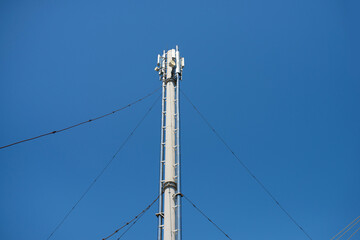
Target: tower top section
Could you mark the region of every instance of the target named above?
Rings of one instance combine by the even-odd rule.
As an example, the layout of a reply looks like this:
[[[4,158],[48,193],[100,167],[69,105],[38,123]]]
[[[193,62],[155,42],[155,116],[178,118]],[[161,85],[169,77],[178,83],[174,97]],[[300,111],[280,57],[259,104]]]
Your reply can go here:
[[[182,70],[183,69],[185,65],[184,58],[179,56],[181,55],[180,54],[178,46],[176,46],[176,49],[171,49],[166,52],[165,50],[164,50],[162,55],[158,54],[157,61],[157,67],[156,65],[155,70],[159,73],[161,82],[162,81],[173,81],[177,79],[181,80]]]

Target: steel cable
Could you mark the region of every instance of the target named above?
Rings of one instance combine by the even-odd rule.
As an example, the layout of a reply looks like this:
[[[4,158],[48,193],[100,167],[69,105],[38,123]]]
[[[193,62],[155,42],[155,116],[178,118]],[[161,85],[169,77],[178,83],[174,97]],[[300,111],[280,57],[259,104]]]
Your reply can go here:
[[[48,237],[47,240],[49,240],[53,235],[60,227],[80,202],[90,190],[94,185],[99,178],[100,178],[110,165],[113,161],[118,153],[120,152],[130,139],[131,137],[138,128],[142,123],[151,111],[160,98],[161,96],[157,97],[154,102],[146,112],[145,114],[137,124],[135,127],[123,142],[113,156],[107,163],[103,169],[100,172],[94,179],[85,191],[78,200],[73,206],[67,213],[55,228]]]
[[[154,203],[159,199],[160,195],[158,195],[150,204],[137,215],[129,221],[127,222],[123,225],[117,229],[111,234],[101,240],[106,240],[111,237],[117,233],[122,229],[127,226],[131,223],[134,223],[117,239],[120,239],[135,223],[143,216],[145,212],[149,210]]]
[[[347,240],[351,239],[355,234],[359,231],[360,227],[356,229]]]
[[[139,219],[140,221],[140,218],[145,214],[140,215],[127,229],[116,239],[118,240],[122,238],[132,227],[136,224]]]
[[[145,213],[141,214],[128,228],[116,239],[119,240],[130,230]]]
[[[161,88],[159,88],[137,100],[132,102],[127,105],[117,109],[113,111],[95,118],[89,119],[89,120],[78,123],[62,129],[53,131],[43,134],[30,138],[22,140],[6,145],[0,147],[0,149],[2,149],[15,145],[29,141],[33,140],[50,135],[62,132],[84,124],[92,122],[108,116],[125,109],[149,97],[159,90]]]
[[[182,196],[203,216],[211,223],[220,231],[229,239],[232,240],[229,236],[228,234],[227,234],[215,223],[202,211],[185,195]]]
[[[335,240],[338,240],[343,236],[356,225],[360,222],[360,219],[358,220],[351,226],[343,233]]]
[[[300,225],[290,214],[277,200],[273,195],[265,186],[252,172],[245,164],[235,153],[215,129],[204,116],[192,102],[186,94],[182,91],[181,92],[194,109],[199,115],[202,119],[214,133],[225,146],[237,160],[240,164],[247,172],[260,186],[270,197],[289,218],[310,240],[313,240],[310,236]]]
[[[338,233],[329,240],[332,240],[340,234],[351,225],[357,220],[360,218],[360,216],[359,216],[356,218],[350,223],[345,227]]]

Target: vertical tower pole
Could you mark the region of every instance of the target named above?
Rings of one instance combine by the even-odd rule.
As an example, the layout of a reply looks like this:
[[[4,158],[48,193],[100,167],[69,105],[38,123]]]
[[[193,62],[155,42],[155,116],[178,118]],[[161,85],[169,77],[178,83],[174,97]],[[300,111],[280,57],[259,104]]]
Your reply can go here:
[[[176,146],[177,146],[176,150],[177,156],[176,155],[177,160],[176,162],[177,166],[176,171],[177,169],[177,192],[176,196],[177,208],[177,240],[181,240],[182,238],[182,230],[181,225],[182,227],[181,216],[181,196],[182,198],[181,189],[181,167],[180,144],[180,97],[179,99],[180,93],[180,86],[181,74],[183,66],[183,65],[180,58],[180,54],[178,46],[176,46],[176,71],[175,69],[176,75]]]
[[[163,94],[161,135],[160,168],[160,191],[158,221],[158,240],[181,240],[181,206],[180,175],[180,133],[179,90],[179,86],[183,65],[183,59],[180,58],[178,47],[176,45],[176,49],[172,49],[158,56],[158,63],[155,70],[159,71],[160,79],[163,85]]]

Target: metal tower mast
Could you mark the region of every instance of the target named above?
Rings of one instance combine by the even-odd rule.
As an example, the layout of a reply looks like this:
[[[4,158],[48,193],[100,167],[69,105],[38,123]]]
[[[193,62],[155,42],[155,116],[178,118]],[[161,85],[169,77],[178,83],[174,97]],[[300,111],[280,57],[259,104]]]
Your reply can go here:
[[[180,137],[179,92],[180,83],[182,72],[184,65],[184,58],[180,58],[178,46],[174,49],[168,50],[166,53],[164,50],[162,55],[158,55],[157,65],[155,70],[159,72],[160,79],[162,82],[162,109],[161,132],[160,170],[160,183],[159,212],[157,213],[158,221],[158,240],[181,240],[181,199],[180,162]]]

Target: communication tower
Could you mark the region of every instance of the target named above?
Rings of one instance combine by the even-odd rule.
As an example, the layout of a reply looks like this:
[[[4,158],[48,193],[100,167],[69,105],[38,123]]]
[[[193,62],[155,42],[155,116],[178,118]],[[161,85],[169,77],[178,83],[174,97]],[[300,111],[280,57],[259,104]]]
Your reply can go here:
[[[157,61],[157,65],[155,69],[159,74],[160,81],[162,82],[162,103],[161,138],[160,161],[160,179],[159,188],[160,193],[159,200],[159,212],[156,214],[158,218],[158,240],[181,240],[181,195],[180,160],[180,121],[179,100],[180,82],[184,65],[184,57],[182,59],[177,45],[175,49],[171,49],[167,51],[163,51],[162,55],[158,55]]]

